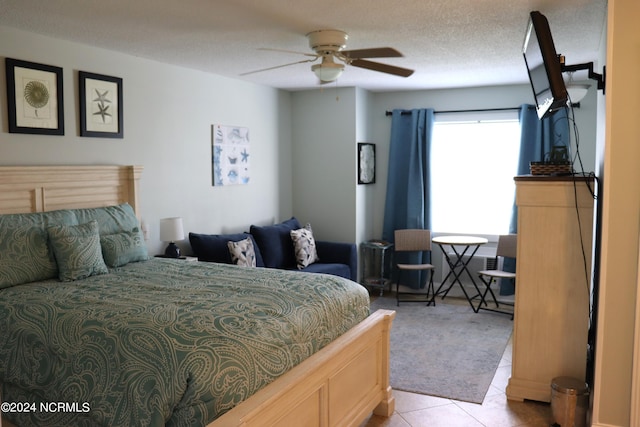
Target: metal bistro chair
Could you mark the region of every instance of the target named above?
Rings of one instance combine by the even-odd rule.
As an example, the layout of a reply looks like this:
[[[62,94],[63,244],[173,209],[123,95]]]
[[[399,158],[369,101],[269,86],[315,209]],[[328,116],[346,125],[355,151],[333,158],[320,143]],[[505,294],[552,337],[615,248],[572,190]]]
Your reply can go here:
[[[498,301],[491,287],[494,280],[505,279],[512,280],[515,286],[516,273],[496,269],[494,270],[483,270],[478,272],[479,277],[485,286],[485,290],[481,295],[480,303],[475,310],[476,314],[481,309],[500,313],[509,314],[513,318],[513,311],[505,311],[500,309],[500,305],[514,306],[512,303]],[[517,250],[517,234],[500,235],[496,253],[496,266],[497,268],[499,258],[516,258]],[[490,294],[496,308],[490,308],[487,303],[487,295]]]
[[[432,303],[435,307],[435,295],[433,281],[433,276],[435,268],[431,263],[396,263],[396,291],[397,305],[399,306],[400,302],[426,302],[428,307]],[[400,252],[420,254],[431,254],[431,234],[430,230],[420,229],[402,229],[394,231],[394,247],[396,253]],[[428,271],[429,279],[426,293],[408,292],[400,292],[400,284],[402,272],[414,271],[419,272],[424,271]],[[411,295],[414,297],[407,299],[401,299],[401,295]],[[424,299],[417,298],[424,295]]]

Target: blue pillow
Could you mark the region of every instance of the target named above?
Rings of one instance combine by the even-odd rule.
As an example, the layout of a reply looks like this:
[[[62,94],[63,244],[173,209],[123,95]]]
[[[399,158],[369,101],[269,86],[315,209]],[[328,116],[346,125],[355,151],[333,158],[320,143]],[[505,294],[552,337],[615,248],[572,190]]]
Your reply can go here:
[[[302,228],[296,217],[293,217],[281,223],[269,226],[259,226],[251,225],[250,232],[258,246],[260,252],[266,267],[284,269],[289,269],[296,266],[296,260],[293,243],[290,235],[290,231]]]
[[[216,235],[201,234],[189,232],[189,240],[194,254],[200,261],[233,264],[227,243],[230,241],[237,242],[246,239],[247,237],[251,238],[254,248],[256,262],[256,266],[261,267],[265,266],[259,249],[253,237],[247,233],[243,233]]]

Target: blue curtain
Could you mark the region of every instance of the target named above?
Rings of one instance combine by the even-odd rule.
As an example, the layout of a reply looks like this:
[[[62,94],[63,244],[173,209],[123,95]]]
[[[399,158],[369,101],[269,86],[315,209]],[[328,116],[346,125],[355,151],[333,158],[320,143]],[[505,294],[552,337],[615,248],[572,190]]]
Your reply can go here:
[[[568,151],[570,144],[570,130],[567,106],[552,115],[541,120],[538,119],[537,112],[533,105],[524,104],[520,107],[519,118],[521,129],[520,152],[517,171],[517,175],[530,175],[529,163],[533,161],[543,161],[554,146],[566,146]],[[513,234],[517,233],[517,207],[514,200],[509,230]],[[514,288],[511,282],[502,281],[500,288],[500,295],[510,295],[514,293]],[[515,272],[515,259],[505,259],[504,270]]]
[[[382,238],[390,242],[394,242],[394,233],[395,229],[416,228],[423,228],[430,229],[430,191],[429,176],[430,148],[435,114],[433,109],[425,109],[401,110],[395,109],[392,113],[392,120],[386,197]],[[403,283],[407,284],[414,288],[424,287],[424,277],[419,275],[409,278],[403,277]],[[430,262],[429,258],[424,260],[414,257],[410,262]]]

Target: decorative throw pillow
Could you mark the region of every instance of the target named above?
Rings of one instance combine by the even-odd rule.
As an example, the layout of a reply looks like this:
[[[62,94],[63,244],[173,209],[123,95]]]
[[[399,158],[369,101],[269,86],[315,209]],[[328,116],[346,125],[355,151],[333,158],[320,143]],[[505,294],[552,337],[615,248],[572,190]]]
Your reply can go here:
[[[124,204],[103,207],[82,209],[74,209],[73,211],[77,220],[76,224],[83,224],[95,219],[98,223],[100,235],[106,235],[118,233],[125,231],[129,231],[137,227],[140,227],[140,223],[132,207],[126,203],[122,203]]]
[[[35,281],[51,279],[59,275],[52,248],[49,246],[47,228],[54,225],[72,225],[77,224],[75,217],[71,211],[64,210],[39,213],[11,214],[0,215],[0,289],[6,287]]]
[[[269,226],[262,226],[250,225],[250,233],[254,238],[264,263],[264,266],[271,268],[284,269],[288,269],[296,266],[296,260],[293,246],[291,243],[290,231],[298,229],[303,227],[294,216],[288,220]]]
[[[315,240],[313,236],[311,225],[307,224],[304,228],[290,231],[291,238],[293,242],[296,260],[298,269],[302,269],[315,262],[319,261],[317,253]]]
[[[124,232],[100,236],[100,243],[104,260],[107,266],[112,268],[122,266],[131,262],[144,261],[149,259],[147,248],[144,241],[141,231],[136,227],[130,232]]]
[[[84,224],[73,226],[52,226],[47,229],[59,271],[59,279],[62,281],[72,281],[88,277],[92,275],[109,273],[103,259],[100,244],[100,240],[97,221],[94,220]]]
[[[240,241],[236,242],[231,241],[227,242],[228,247],[231,258],[233,263],[239,266],[252,267],[256,267],[256,260],[254,248],[252,241],[249,237]]]

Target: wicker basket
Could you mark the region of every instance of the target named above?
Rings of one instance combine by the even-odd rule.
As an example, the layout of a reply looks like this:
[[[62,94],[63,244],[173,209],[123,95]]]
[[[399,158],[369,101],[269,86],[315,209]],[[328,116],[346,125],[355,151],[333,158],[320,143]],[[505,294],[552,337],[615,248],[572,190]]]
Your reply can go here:
[[[530,171],[531,175],[567,175],[572,174],[573,170],[571,162],[554,163],[546,162],[530,162]]]

